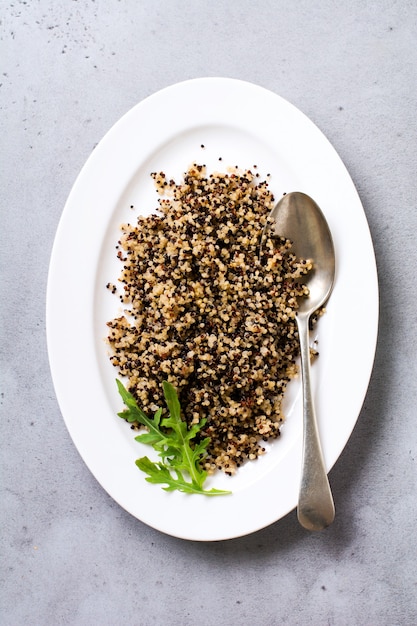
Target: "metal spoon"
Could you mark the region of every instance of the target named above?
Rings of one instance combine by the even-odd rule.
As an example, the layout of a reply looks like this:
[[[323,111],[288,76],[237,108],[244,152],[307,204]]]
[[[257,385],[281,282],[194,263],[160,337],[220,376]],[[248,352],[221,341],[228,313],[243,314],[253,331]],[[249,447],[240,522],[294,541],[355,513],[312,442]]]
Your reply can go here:
[[[319,434],[312,396],[310,372],[309,321],[311,315],[325,303],[329,297],[333,287],[335,271],[335,256],[332,238],[326,219],[317,204],[306,194],[299,192],[285,194],[272,211],[269,220],[270,227],[274,228],[276,234],[290,239],[293,243],[292,250],[298,258],[313,260],[313,271],[308,274],[305,281],[309,289],[309,297],[300,300],[296,319],[299,333],[302,376],[303,400],[303,451],[302,472],[297,513],[300,524],[308,530],[322,530],[333,522],[335,514],[334,504],[321,449]],[[261,238],[260,255],[265,232],[268,228],[268,222]],[[275,220],[271,227],[271,219]]]

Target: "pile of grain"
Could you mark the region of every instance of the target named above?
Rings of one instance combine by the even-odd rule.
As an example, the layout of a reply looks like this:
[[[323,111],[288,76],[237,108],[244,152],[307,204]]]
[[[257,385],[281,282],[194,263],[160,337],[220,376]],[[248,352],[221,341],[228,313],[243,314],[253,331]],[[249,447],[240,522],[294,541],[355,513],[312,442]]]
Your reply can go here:
[[[139,218],[136,225],[123,225],[117,253],[124,265],[120,280],[123,285],[121,298],[126,314],[109,322],[108,341],[111,347],[111,359],[121,375],[128,378],[128,387],[144,411],[150,414],[164,404],[161,382],[166,379],[177,388],[184,417],[189,424],[208,419],[202,435],[212,437],[205,466],[209,472],[220,469],[231,475],[246,459],[254,459],[264,451],[263,442],[278,436],[283,419],[281,404],[287,383],[296,373],[295,360],[298,354],[296,322],[297,298],[307,295],[307,288],[298,279],[312,268],[309,261],[297,259],[291,252],[291,242],[270,236],[264,245],[262,259],[258,259],[260,236],[275,201],[265,181],[258,182],[258,176],[249,171],[207,174],[204,166],[194,164],[186,173],[182,182],[177,184],[161,172],[152,174],[160,196],[158,214]]]

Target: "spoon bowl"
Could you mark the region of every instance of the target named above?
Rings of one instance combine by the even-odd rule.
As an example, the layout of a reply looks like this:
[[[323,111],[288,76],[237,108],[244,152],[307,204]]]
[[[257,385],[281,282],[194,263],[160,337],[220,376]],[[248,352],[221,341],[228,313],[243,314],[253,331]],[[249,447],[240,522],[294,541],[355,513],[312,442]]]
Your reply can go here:
[[[310,296],[300,299],[296,319],[300,344],[303,396],[303,449],[302,472],[297,512],[300,524],[309,530],[321,530],[331,524],[335,515],[334,504],[323,457],[313,399],[310,376],[309,322],[311,315],[327,301],[332,291],[335,274],[335,255],[333,242],[329,227],[321,210],[311,197],[301,192],[292,192],[285,195],[272,210],[261,239],[260,256],[262,251],[262,243],[267,230],[272,227],[276,234],[292,241],[292,251],[299,258],[311,260],[314,269],[301,279],[308,287]]]

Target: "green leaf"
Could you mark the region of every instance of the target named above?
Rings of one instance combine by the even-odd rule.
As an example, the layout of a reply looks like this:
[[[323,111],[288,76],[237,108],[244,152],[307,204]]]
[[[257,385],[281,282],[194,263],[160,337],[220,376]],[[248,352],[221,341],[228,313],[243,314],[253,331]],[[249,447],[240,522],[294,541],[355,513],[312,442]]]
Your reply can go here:
[[[162,385],[165,399],[170,415],[170,417],[176,421],[181,421],[180,413],[181,413],[180,405],[176,391],[172,384],[167,381],[163,381]]]
[[[136,461],[136,464],[139,469],[148,475],[146,479],[149,483],[167,485],[162,488],[166,491],[172,491],[177,490],[184,493],[208,495],[209,496],[230,494],[232,492],[214,489],[204,490],[196,486],[192,483],[185,481],[181,473],[177,471],[176,473],[176,477],[174,477],[168,467],[160,462],[154,463],[147,457],[142,457]]]
[[[163,381],[163,389],[166,403],[170,413],[169,417],[162,420],[162,425],[166,428],[171,428],[172,430],[170,437],[170,447],[176,449],[181,453],[178,458],[176,454],[171,464],[177,469],[187,471],[189,474],[193,483],[200,488],[201,488],[207,475],[199,466],[200,459],[203,453],[196,455],[190,445],[190,441],[194,438],[201,429],[203,424],[194,425],[189,431],[186,423],[181,419],[180,406],[175,388],[169,382]]]
[[[166,434],[161,431],[159,427],[162,409],[158,409],[153,419],[148,418],[147,416],[138,406],[135,399],[131,393],[126,390],[122,383],[118,380],[116,380],[119,392],[127,408],[127,409],[120,413],[118,413],[119,416],[131,423],[137,422],[147,428],[152,436],[152,445],[163,446],[166,442]]]
[[[164,490],[169,491],[178,490],[185,493],[197,493],[207,495],[224,495],[232,492],[214,489],[204,490],[203,485],[207,477],[207,472],[201,468],[201,461],[206,455],[211,438],[207,437],[198,442],[194,441],[206,423],[204,419],[188,428],[186,423],[181,417],[181,408],[175,388],[168,381],[163,381],[163,390],[169,416],[161,420],[162,412],[161,408],[156,411],[153,419],[149,418],[138,406],[132,394],[126,390],[121,382],[117,380],[118,390],[127,408],[118,415],[130,423],[138,423],[146,427],[147,432],[139,435],[134,439],[138,442],[152,446],[159,454],[161,461],[154,463],[144,456],[136,461],[137,467],[147,474],[146,480],[151,483],[165,485]]]

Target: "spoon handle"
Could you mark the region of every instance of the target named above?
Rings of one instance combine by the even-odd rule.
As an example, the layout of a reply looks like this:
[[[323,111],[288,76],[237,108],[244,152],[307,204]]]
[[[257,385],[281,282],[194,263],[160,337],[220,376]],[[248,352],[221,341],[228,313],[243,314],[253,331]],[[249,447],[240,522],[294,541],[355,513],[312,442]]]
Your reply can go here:
[[[299,314],[297,317],[300,345],[303,395],[303,450],[302,473],[297,513],[300,524],[308,530],[322,530],[333,522],[335,514],[334,503],[323,458],[312,395],[310,371],[309,322],[309,316]]]

